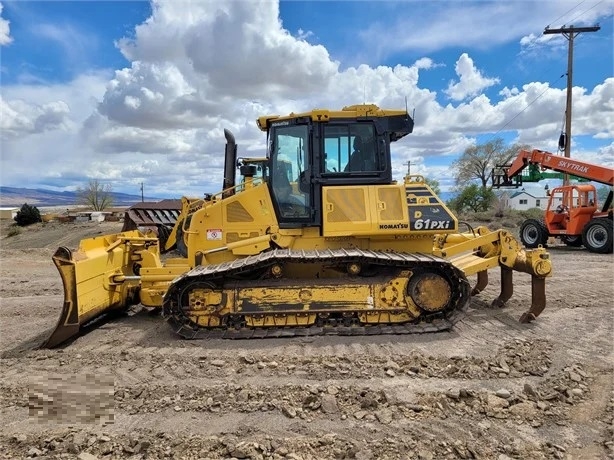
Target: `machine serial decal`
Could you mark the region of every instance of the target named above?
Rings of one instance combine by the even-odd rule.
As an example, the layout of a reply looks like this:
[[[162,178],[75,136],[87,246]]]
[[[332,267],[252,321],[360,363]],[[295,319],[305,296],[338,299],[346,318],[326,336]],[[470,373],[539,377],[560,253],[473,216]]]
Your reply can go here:
[[[415,231],[434,230],[449,230],[455,228],[455,222],[452,216],[448,213],[440,206],[412,206],[410,209],[410,229]]]
[[[421,219],[417,219],[413,224],[413,229],[420,230],[448,229],[452,228],[452,221],[441,220]]]

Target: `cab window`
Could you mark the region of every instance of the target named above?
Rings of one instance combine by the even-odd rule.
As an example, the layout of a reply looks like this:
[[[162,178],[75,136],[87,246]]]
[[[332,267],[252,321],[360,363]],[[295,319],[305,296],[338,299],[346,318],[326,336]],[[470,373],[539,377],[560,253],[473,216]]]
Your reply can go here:
[[[338,125],[331,124],[324,127],[324,142],[323,171],[327,173],[336,173],[340,174],[381,171],[382,167],[378,153],[375,134],[373,125],[362,123]]]

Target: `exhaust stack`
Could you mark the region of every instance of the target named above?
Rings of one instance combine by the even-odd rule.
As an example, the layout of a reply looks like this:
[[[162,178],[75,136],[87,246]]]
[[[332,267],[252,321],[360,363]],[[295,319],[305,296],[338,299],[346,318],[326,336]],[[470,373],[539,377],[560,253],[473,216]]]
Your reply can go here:
[[[224,129],[224,135],[226,139],[224,173],[223,190],[232,189],[224,192],[223,197],[232,196],[235,192],[233,187],[235,186],[235,172],[237,157],[237,147],[234,136],[228,129]]]

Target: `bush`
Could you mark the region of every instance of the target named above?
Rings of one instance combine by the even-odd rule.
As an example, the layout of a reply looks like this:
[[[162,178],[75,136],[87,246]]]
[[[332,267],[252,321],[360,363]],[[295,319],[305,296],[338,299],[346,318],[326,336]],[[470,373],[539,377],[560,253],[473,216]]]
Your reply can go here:
[[[15,224],[13,224],[9,230],[7,234],[7,237],[10,237],[15,236],[20,234],[21,232],[20,227]]]
[[[34,206],[29,205],[26,203],[24,203],[14,219],[19,226],[25,226],[42,221],[39,210]]]
[[[521,216],[525,219],[533,219],[542,220],[544,217],[545,211],[540,209],[541,208],[531,208],[527,210],[518,211]]]

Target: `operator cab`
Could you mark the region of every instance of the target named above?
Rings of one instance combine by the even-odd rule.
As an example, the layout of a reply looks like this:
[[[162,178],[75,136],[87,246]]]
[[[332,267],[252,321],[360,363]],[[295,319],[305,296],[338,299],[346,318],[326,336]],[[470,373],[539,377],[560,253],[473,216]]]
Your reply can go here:
[[[341,111],[316,110],[303,114],[292,114],[286,117],[261,117],[258,121],[260,129],[268,131],[269,185],[280,227],[289,228],[322,225],[322,186],[372,185],[393,183],[391,167],[390,144],[413,131],[413,120],[406,112],[382,110],[373,105],[347,106]]]

